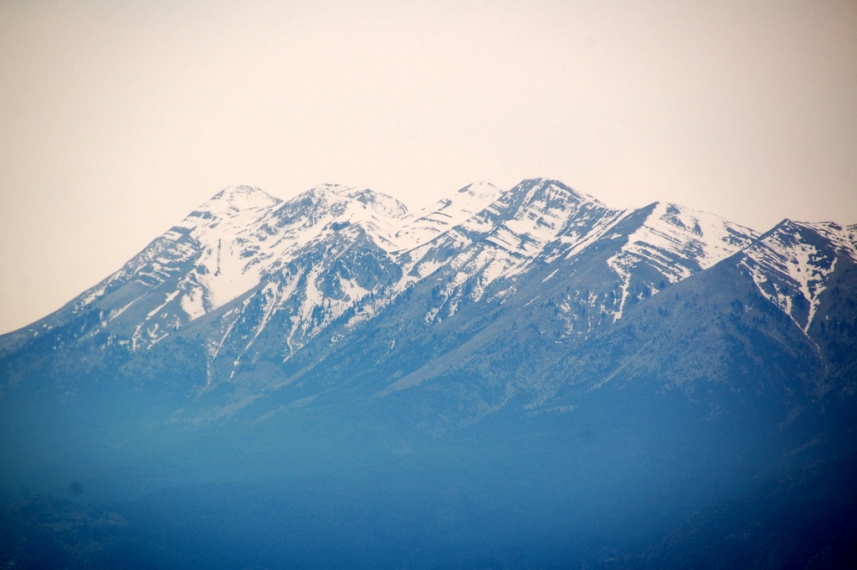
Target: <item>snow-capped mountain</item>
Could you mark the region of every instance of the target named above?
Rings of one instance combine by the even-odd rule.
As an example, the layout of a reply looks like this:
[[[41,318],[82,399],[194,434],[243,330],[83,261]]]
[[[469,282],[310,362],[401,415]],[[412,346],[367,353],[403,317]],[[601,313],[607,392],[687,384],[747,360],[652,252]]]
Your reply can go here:
[[[835,319],[825,300],[834,288],[852,295],[851,271],[856,261],[854,226],[784,222],[763,235],[715,216],[660,202],[635,210],[616,210],[555,180],[531,179],[505,191],[487,183],[472,183],[414,215],[393,198],[369,190],[323,184],[284,202],[250,186],[226,188],[149,245],[121,269],[53,315],[2,339],[0,352],[8,377],[24,385],[36,362],[63,378],[63,385],[85,386],[88,375],[110,373],[110,365],[134,371],[134,382],[161,377],[171,361],[181,362],[181,389],[188,399],[229,392],[216,406],[242,407],[258,400],[311,401],[339,392],[341,383],[363,386],[352,397],[387,397],[419,387],[425,390],[462,374],[468,379],[461,391],[482,391],[479,418],[525,396],[525,409],[548,404],[570,379],[556,370],[586,357],[586,347],[621,337],[643,312],[657,306],[667,314],[676,300],[661,294],[682,284],[716,280],[721,266],[733,267],[732,282],[748,280],[766,304],[790,319],[801,333],[820,345],[811,327],[820,317]],[[755,304],[735,291],[740,306]]]
[[[839,264],[848,264],[857,261],[857,226],[843,227],[835,223],[803,223],[784,220],[745,251],[746,258],[741,262],[751,273],[760,292],[790,317],[804,332],[808,331],[816,316],[821,300],[821,295],[827,288],[829,278]]]
[[[395,199],[366,190],[334,185],[320,185],[286,203],[256,188],[234,187],[223,190],[149,245],[117,272],[64,307],[59,314],[30,328],[36,334],[82,314],[98,311],[98,322],[88,324],[83,332],[91,335],[108,329],[116,342],[130,345],[133,350],[144,349],[164,339],[173,331],[237,299],[260,285],[266,277],[276,273],[319,243],[342,233],[350,236],[362,234],[380,248],[390,249],[395,222],[406,215],[407,209]]]
[[[607,263],[622,280],[622,292],[616,311],[616,318],[620,317],[628,301],[632,285],[652,293],[710,267],[723,259],[748,246],[756,236],[753,230],[736,225],[712,215],[693,211],[671,204],[656,203],[648,208],[649,212],[642,224],[628,235],[627,240],[618,253],[609,259]],[[633,277],[639,274],[643,265],[660,277],[660,281],[632,284]]]
[[[411,513],[415,536],[422,536],[425,524],[445,525],[470,519],[471,496],[507,497],[506,516],[518,525],[524,511],[544,543],[558,544],[593,525],[595,536],[622,515],[629,529],[641,518],[677,517],[769,479],[857,454],[857,225],[784,221],[763,234],[712,215],[660,201],[638,209],[617,210],[556,180],[531,179],[505,190],[484,182],[471,184],[417,213],[377,191],[323,184],[284,201],[247,186],[226,188],[155,240],[115,273],[53,314],[0,340],[0,490],[90,480],[131,493],[204,483],[254,480],[295,489],[295,506],[320,477],[377,492],[395,511],[428,488],[432,508]],[[339,513],[341,494],[320,489],[322,508],[306,502],[306,512]],[[494,508],[470,527],[481,529],[501,511]],[[584,504],[594,516],[568,526]],[[292,520],[292,529],[312,536],[313,528]],[[333,516],[330,536],[339,535],[342,519]],[[354,544],[375,540],[361,533]]]
[[[486,182],[479,182],[463,187],[452,195],[424,208],[419,212],[404,219],[402,227],[395,232],[395,239],[399,250],[406,251],[411,250],[424,244],[453,228],[475,215],[497,199],[502,192],[500,188]]]
[[[164,342],[184,342],[191,333],[205,356],[205,390],[227,381],[240,386],[244,374],[252,386],[284,386],[310,368],[324,369],[325,358],[360,360],[368,355],[395,369],[384,392],[418,384],[461,364],[520,345],[521,330],[530,330],[557,354],[553,358],[540,353],[538,369],[542,369],[570,347],[611,329],[630,308],[674,285],[711,268],[738,252],[763,296],[792,318],[806,333],[817,311],[826,278],[840,263],[854,263],[854,230],[831,224],[797,224],[787,221],[763,236],[718,217],[672,204],[657,203],[635,210],[615,210],[554,180],[532,179],[505,191],[485,182],[471,184],[415,214],[393,198],[369,190],[322,184],[285,202],[259,189],[241,186],[224,189],[129,261],[124,267],[50,317],[7,337],[6,350],[61,328],[53,340],[70,351],[78,343],[114,348],[126,358]]]

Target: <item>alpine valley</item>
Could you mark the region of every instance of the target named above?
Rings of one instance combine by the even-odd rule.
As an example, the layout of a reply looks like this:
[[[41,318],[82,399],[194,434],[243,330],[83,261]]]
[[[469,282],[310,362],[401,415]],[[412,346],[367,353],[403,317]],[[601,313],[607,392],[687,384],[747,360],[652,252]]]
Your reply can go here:
[[[390,196],[363,189],[323,184],[285,202],[253,187],[230,187],[217,194],[100,283],[42,320],[0,338],[0,480],[7,502],[3,515],[2,567],[391,568],[806,568],[853,567],[857,561],[857,269],[857,225],[785,220],[763,233],[675,204],[657,203],[635,210],[617,210],[556,180],[531,179],[507,190],[474,182],[415,214]],[[36,534],[51,548],[33,548]]]

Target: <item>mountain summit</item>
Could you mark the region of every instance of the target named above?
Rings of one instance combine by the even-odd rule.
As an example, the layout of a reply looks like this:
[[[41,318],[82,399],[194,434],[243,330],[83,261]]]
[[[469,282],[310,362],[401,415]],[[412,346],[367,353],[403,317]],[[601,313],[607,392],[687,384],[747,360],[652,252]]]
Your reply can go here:
[[[253,187],[237,186],[220,191],[112,274],[53,314],[0,339],[0,470],[6,487],[83,477],[126,493],[208,482],[298,480],[320,473],[346,483],[404,489],[418,481],[438,506],[460,488],[477,497],[493,489],[505,497],[503,520],[531,522],[539,544],[554,543],[547,526],[578,534],[631,532],[640,516],[677,522],[689,513],[768,479],[857,455],[857,225],[784,221],[762,234],[704,212],[660,201],[638,209],[617,210],[556,180],[531,179],[505,190],[485,182],[470,184],[414,214],[394,198],[369,190],[325,183],[284,201]],[[445,520],[431,505],[412,512],[415,520]],[[590,513],[571,526],[568,512]]]
[[[660,202],[635,210],[616,210],[555,180],[530,179],[504,191],[486,182],[471,184],[413,215],[396,199],[365,189],[323,183],[285,202],[251,186],[226,187],[128,262],[124,267],[52,315],[1,340],[0,352],[21,376],[28,364],[14,356],[34,343],[50,343],[54,350],[110,352],[126,360],[161,343],[195,344],[201,352],[197,366],[206,371],[203,385],[187,385],[187,398],[227,381],[255,396],[259,387],[289,384],[293,375],[324,367],[326,362],[376,338],[385,363],[410,353],[400,365],[419,362],[421,371],[483,351],[500,337],[515,338],[530,329],[561,353],[611,329],[636,305],[689,278],[703,275],[735,254],[757,292],[807,335],[834,280],[856,262],[854,226],[784,222],[763,235],[715,216]],[[273,363],[262,377],[250,370],[260,360]],[[255,379],[246,384],[241,380],[247,373]]]

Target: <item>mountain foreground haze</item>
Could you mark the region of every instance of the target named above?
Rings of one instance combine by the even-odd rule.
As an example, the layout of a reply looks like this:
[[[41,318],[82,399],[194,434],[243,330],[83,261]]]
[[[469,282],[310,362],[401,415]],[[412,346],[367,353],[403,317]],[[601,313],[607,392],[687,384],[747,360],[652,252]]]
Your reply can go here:
[[[555,179],[534,178],[505,189],[482,181],[458,189],[414,213],[393,197],[363,188],[324,183],[284,201],[252,186],[231,186],[215,194],[114,272],[49,316],[0,338],[0,486],[3,498],[1,560],[19,567],[376,568],[650,568],[681,567],[810,568],[849,567],[857,558],[857,455],[857,225],[786,219],[762,232],[670,202],[618,210]]]

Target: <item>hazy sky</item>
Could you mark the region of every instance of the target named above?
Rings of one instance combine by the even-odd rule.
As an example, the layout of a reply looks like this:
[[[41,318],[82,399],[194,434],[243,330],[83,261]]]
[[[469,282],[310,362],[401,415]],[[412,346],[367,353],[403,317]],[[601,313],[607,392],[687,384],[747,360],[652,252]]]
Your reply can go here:
[[[694,1],[362,2],[0,1],[0,333],[41,318],[102,279],[222,187],[238,183],[255,185],[286,199],[323,181],[368,187],[396,196],[414,210],[474,180],[487,180],[506,188],[533,175],[557,178],[615,207],[638,207],[660,199],[711,212],[762,231],[784,218],[857,223],[857,2],[844,0]]]

